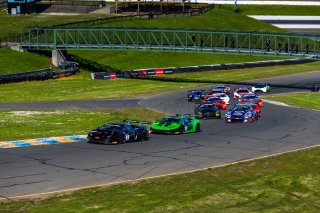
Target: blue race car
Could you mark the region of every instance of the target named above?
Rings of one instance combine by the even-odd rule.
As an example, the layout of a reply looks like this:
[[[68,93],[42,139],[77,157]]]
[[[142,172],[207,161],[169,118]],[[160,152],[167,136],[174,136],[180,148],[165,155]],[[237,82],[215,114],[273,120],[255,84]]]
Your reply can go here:
[[[221,117],[221,112],[218,107],[216,107],[214,103],[208,102],[210,103],[206,103],[200,104],[196,107],[195,107],[194,111],[195,115],[196,115],[200,118],[204,119],[209,118],[216,118],[220,119]]]
[[[188,93],[188,102],[197,101],[197,102],[201,102],[202,100],[202,98],[205,92],[205,90],[189,90]]]
[[[236,104],[234,107],[225,114],[225,123],[240,122],[251,123],[258,120],[258,114],[250,105],[246,104]]]

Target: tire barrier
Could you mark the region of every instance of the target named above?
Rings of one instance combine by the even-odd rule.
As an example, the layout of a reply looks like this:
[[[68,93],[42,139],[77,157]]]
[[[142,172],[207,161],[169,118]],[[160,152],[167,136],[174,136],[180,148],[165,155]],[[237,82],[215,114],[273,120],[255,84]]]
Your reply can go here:
[[[21,82],[30,81],[40,81],[52,79],[55,79],[63,77],[67,77],[79,73],[79,68],[77,67],[70,67],[70,68],[53,71],[49,68],[34,71],[19,73],[14,73],[10,74],[0,75],[0,84],[5,84]]]

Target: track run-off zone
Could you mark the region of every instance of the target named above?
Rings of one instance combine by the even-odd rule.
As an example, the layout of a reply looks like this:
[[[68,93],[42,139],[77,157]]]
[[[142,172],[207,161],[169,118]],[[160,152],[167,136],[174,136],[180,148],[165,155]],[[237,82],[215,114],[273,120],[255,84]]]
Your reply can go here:
[[[132,143],[117,145],[107,145],[89,144],[84,141],[76,143],[64,143],[47,146],[32,146],[20,148],[0,149],[0,197],[7,199],[21,198],[26,195],[74,189],[103,184],[109,184],[135,180],[217,166],[239,161],[271,155],[312,146],[319,144],[320,135],[318,126],[320,119],[320,113],[314,110],[282,106],[266,103],[264,105],[261,119],[257,122],[250,124],[237,123],[233,124],[225,124],[223,120],[203,120],[200,133],[177,135],[152,135],[149,141],[138,143]],[[192,113],[196,104],[187,102],[187,91],[178,91],[134,101],[132,104],[171,114],[182,113]],[[320,84],[320,72],[307,73],[283,77],[264,79],[260,81],[286,85],[313,84]],[[272,93],[292,92],[297,90],[285,88],[272,88]],[[113,100],[112,106],[117,107],[116,101]],[[86,109],[91,105],[86,101]],[[45,103],[44,108],[48,107],[49,103]],[[75,107],[67,104],[66,108]],[[232,85],[233,89],[238,85]],[[41,108],[38,103],[37,109]]]

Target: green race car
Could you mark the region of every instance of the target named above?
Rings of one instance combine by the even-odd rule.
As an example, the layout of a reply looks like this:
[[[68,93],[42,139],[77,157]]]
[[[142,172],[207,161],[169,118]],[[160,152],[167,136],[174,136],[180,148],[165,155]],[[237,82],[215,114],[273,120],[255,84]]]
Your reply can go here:
[[[193,115],[177,115],[175,116],[167,116],[153,123],[152,124],[150,129],[151,133],[170,134],[180,134],[189,133],[200,132],[200,122],[198,118],[197,120],[197,117]]]

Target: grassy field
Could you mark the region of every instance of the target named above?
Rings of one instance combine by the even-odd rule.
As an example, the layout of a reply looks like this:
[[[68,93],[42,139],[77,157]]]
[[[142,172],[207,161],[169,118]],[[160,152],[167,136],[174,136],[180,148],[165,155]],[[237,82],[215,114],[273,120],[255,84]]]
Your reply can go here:
[[[69,194],[38,200],[1,203],[0,208],[2,212],[73,212],[193,212],[223,212],[227,213],[242,212],[320,212],[320,147],[310,150],[295,152],[282,155],[213,169],[209,169],[191,173],[164,177],[148,180],[116,185],[108,187],[93,188],[77,191]]]
[[[231,30],[244,30],[261,31],[284,32],[285,30],[278,28],[264,22],[253,19],[241,14],[236,13],[235,14],[231,8],[220,8],[216,8],[206,13],[199,16],[179,18],[167,19],[141,20],[120,22],[108,24],[108,26],[136,27],[140,27],[169,28],[183,28],[206,29]]]
[[[318,92],[310,92],[306,93],[293,93],[281,94],[267,95],[263,95],[263,98],[276,101],[282,102],[292,106],[300,107],[304,108],[308,108],[313,109],[320,110],[320,93]]]
[[[15,51],[5,48],[0,48],[0,61],[1,65],[0,70],[0,74],[3,74],[15,72],[21,72],[34,70],[44,68],[50,67],[50,63],[49,59],[43,56],[37,55],[39,54],[27,53],[19,52]]]
[[[209,84],[193,83],[183,83],[138,79],[126,79],[104,80],[91,80],[88,73],[84,72],[80,75],[61,79],[42,82],[28,82],[5,85],[1,85],[0,90],[0,102],[21,102],[44,101],[84,100],[91,100],[95,99],[144,97],[157,94],[164,92],[173,91],[204,86]],[[215,71],[198,73],[180,74],[166,75],[161,78],[169,79],[172,78],[186,80],[184,79],[195,81],[199,80],[222,81],[238,81],[258,79],[266,77],[278,76],[317,70],[320,62],[314,62],[309,64],[284,66],[276,66],[261,68],[243,69],[235,70]]]
[[[242,14],[249,15],[298,15],[307,16],[305,15],[312,16],[319,16],[320,14],[320,7],[318,6],[296,6],[276,5],[238,5],[237,8],[240,9],[240,13]],[[229,6],[224,5],[223,7],[229,8],[233,10],[234,6],[228,5]]]
[[[54,80],[42,82],[31,82],[3,85],[0,88],[0,102],[22,102],[45,101],[83,100],[87,100],[111,98],[123,98],[152,95],[167,91],[171,91],[193,87],[197,87],[204,84],[192,83],[183,83],[179,84],[172,82],[164,82],[158,83],[154,81],[149,81],[149,80],[141,82],[141,80],[129,79],[103,80],[92,80],[88,77],[78,76],[63,78],[58,80]]]
[[[160,76],[149,76],[150,78],[155,79],[165,79],[163,80],[170,79],[181,80],[200,81],[198,82],[205,81],[214,81],[218,82],[223,81],[241,81],[250,80],[273,77],[284,75],[288,75],[292,74],[305,72],[318,70],[319,68],[320,62],[314,62],[310,63],[297,65],[284,65],[280,66],[264,67],[245,69],[239,69],[216,71],[205,72],[191,73],[185,73],[168,75]]]
[[[160,118],[162,114],[149,110],[140,108],[134,109],[129,109],[124,109],[89,110],[65,110],[31,111],[18,111],[0,110],[0,126],[1,132],[0,137],[0,141],[4,141],[22,139],[31,139],[40,137],[63,136],[68,135],[87,134],[90,130],[109,122],[123,121],[125,119],[144,120],[153,121]]]
[[[123,51],[119,51],[106,50],[102,51],[69,51],[70,54],[76,55],[88,60],[94,61],[98,63],[122,70],[126,70],[142,68],[170,67],[178,67],[200,65],[232,63],[268,60],[279,59],[279,57],[271,56],[259,56],[237,55],[213,54],[182,53],[158,52],[145,52]]]
[[[23,28],[29,26],[36,26],[34,25],[43,26],[48,26],[58,24],[66,23],[66,21],[68,22],[81,21],[85,20],[98,19],[100,15],[100,17],[107,17],[103,15],[91,14],[85,14],[53,15],[44,13],[40,14],[23,15],[13,16],[7,15],[4,11],[0,11],[0,38],[9,34],[15,34],[20,33]]]

